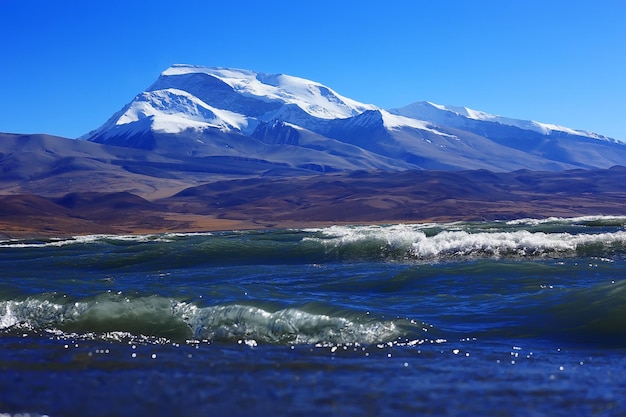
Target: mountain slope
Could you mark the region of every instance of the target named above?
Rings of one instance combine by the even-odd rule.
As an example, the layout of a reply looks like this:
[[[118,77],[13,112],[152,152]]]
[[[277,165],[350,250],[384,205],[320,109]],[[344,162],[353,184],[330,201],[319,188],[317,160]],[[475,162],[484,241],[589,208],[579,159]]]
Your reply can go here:
[[[389,110],[391,113],[421,120],[425,120],[438,125],[461,127],[471,125],[471,121],[479,121],[495,123],[508,126],[516,127],[520,129],[534,131],[544,135],[564,133],[578,136],[611,141],[616,142],[615,140],[592,132],[577,130],[557,125],[527,120],[521,120],[495,115],[465,107],[453,106],[445,106],[425,101],[413,103],[403,107]]]
[[[165,156],[147,150],[107,145],[46,135],[24,135],[0,133],[0,194],[29,193],[45,196],[60,196],[70,191],[79,192],[104,191],[109,192],[130,192],[146,198],[160,198],[174,193],[188,187],[225,178],[237,178],[251,175],[270,175],[273,170],[281,170],[282,175],[300,175],[307,170],[291,169],[287,166],[233,156],[195,157],[187,155]]]
[[[484,137],[497,144],[559,163],[565,168],[578,167],[585,168],[608,167],[624,164],[624,143],[595,133],[577,130],[557,125],[497,116],[463,107],[443,106],[427,102],[417,102],[401,108],[389,110],[394,114],[426,120],[434,125],[460,130]],[[525,168],[534,169],[531,165]]]
[[[441,169],[445,170],[484,169],[503,171],[522,169],[551,170],[606,168],[616,165],[626,165],[626,144],[595,134],[549,124],[511,119],[465,108],[447,107],[423,101],[389,111],[350,99],[319,83],[287,75],[271,75],[245,70],[184,65],[174,65],[163,72],[153,85],[137,96],[99,128],[81,138],[104,144],[144,149],[169,157],[177,156],[240,158],[291,169],[315,172],[366,170],[400,171],[407,169]],[[238,164],[238,170],[245,174],[245,164]],[[257,173],[252,167],[248,174]]]
[[[213,183],[190,188],[159,202],[174,211],[185,211],[216,216],[220,218],[263,221],[271,225],[287,221],[302,222],[356,223],[362,222],[433,221],[538,218],[557,216],[569,217],[592,214],[624,215],[623,201],[626,196],[625,167],[618,167],[606,170],[535,171],[524,170],[506,173],[495,173],[483,170],[455,171],[352,172],[294,178],[257,178]]]

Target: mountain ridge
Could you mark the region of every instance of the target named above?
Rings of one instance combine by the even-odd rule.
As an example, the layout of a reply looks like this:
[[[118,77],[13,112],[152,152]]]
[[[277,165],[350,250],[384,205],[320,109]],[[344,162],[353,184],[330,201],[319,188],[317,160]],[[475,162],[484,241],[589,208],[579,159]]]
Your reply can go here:
[[[404,107],[387,110],[351,99],[320,83],[284,74],[268,74],[239,69],[176,64],[162,72],[155,82],[116,113],[102,126],[80,138],[92,142],[147,149],[169,155],[176,149],[178,153],[249,157],[297,169],[308,166],[315,172],[378,169],[397,171],[408,169],[440,169],[447,170],[486,169],[503,172],[518,169],[554,170],[608,168],[614,165],[626,165],[626,144],[599,134],[581,131],[556,125],[496,116],[464,107],[444,106],[426,102],[416,102]],[[319,145],[314,150],[310,141],[315,134]],[[346,145],[355,150],[353,157],[345,152]],[[309,139],[307,147],[302,145],[304,135]]]
[[[176,65],[112,116],[104,125],[77,140],[44,135],[0,134],[0,239],[18,236],[50,236],[97,233],[140,233],[311,226],[315,224],[490,220],[533,217],[625,214],[626,144],[598,135],[540,123],[518,121],[467,109],[441,106],[426,102],[389,110],[356,102],[319,83],[284,75],[257,74],[251,71]]]

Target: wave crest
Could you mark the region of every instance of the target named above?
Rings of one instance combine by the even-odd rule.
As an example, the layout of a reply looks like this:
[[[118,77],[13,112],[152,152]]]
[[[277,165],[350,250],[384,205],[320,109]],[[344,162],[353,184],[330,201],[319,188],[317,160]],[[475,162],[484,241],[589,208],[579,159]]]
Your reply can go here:
[[[236,341],[244,339],[253,339],[260,342],[282,344],[312,344],[319,343],[342,344],[370,344],[390,341],[402,336],[404,332],[395,322],[370,320],[366,315],[356,319],[349,319],[345,317],[311,313],[297,308],[288,308],[272,312],[250,305],[223,305],[200,307],[194,304],[160,297],[143,297],[132,299],[100,298],[86,302],[78,302],[66,304],[33,298],[19,301],[13,300],[0,302],[0,331],[16,327],[36,330],[58,330],[83,334],[105,335],[114,332],[123,332],[135,335],[180,340],[190,339],[216,341]]]
[[[542,257],[556,255],[560,256],[599,249],[603,251],[610,250],[622,250],[626,244],[626,232],[622,231],[603,233],[548,233],[540,231],[516,230],[512,231],[494,230],[487,231],[473,230],[462,230],[464,226],[451,224],[446,226],[451,230],[443,230],[434,226],[414,225],[335,227],[316,230],[319,236],[306,238],[320,243],[329,249],[348,257],[360,254],[371,256],[374,251],[378,257],[386,257],[421,260],[429,260],[485,257],[490,258],[513,257]]]
[[[270,312],[258,307],[242,305],[230,305],[201,308],[191,304],[182,303],[175,308],[190,326],[198,339],[221,340],[253,339],[270,343],[310,344],[321,343],[346,344],[370,344],[393,340],[401,336],[402,332],[393,321],[355,322],[343,317],[335,317],[323,314],[314,314],[299,309],[291,308]]]

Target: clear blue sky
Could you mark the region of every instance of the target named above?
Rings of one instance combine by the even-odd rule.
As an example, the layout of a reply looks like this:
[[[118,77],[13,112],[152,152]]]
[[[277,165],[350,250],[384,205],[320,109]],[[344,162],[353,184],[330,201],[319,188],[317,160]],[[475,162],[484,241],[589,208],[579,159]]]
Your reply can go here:
[[[318,81],[349,97],[386,108],[403,106],[415,101],[426,100],[441,104],[465,106],[509,117],[540,121],[593,131],[626,141],[626,2],[622,0],[482,0],[468,1],[436,0],[376,1],[362,0],[272,1],[146,0],[68,1],[0,0],[0,131],[18,133],[47,133],[74,138],[96,128],[148,86],[171,64],[178,63],[245,68],[261,72],[290,74]]]

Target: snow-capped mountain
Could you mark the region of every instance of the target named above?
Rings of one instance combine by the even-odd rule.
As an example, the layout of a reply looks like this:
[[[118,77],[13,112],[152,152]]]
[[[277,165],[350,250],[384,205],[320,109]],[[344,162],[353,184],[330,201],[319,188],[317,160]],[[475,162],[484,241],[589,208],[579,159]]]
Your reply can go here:
[[[102,126],[81,139],[107,144],[148,149],[164,154],[176,153],[196,157],[215,157],[246,158],[302,170],[327,171],[365,169],[370,170],[439,169],[450,170],[482,168],[497,171],[509,171],[518,169],[557,170],[573,168],[607,168],[614,165],[626,165],[626,145],[600,135],[549,124],[511,119],[461,107],[442,106],[423,101],[388,111],[371,104],[364,104],[343,96],[322,84],[293,76],[264,74],[246,70],[185,65],[174,65],[163,72],[154,84],[114,115]]]
[[[162,73],[158,80],[143,93],[138,96],[107,123],[105,131],[113,126],[129,125],[143,118],[151,118],[153,131],[164,133],[179,133],[187,129],[217,128],[226,132],[252,133],[259,122],[275,119],[297,122],[305,128],[309,121],[347,118],[375,108],[344,97],[318,83],[286,75],[268,75],[245,70],[201,67],[186,65],[174,65]]]
[[[556,133],[564,133],[584,137],[613,141],[616,140],[592,132],[577,130],[558,125],[526,120],[522,120],[495,115],[465,107],[453,106],[446,106],[424,101],[410,104],[404,107],[389,110],[391,113],[417,119],[424,120],[441,125],[455,125],[461,128],[469,120],[490,122],[508,126],[516,127],[523,130],[535,131],[544,135],[548,135]]]

